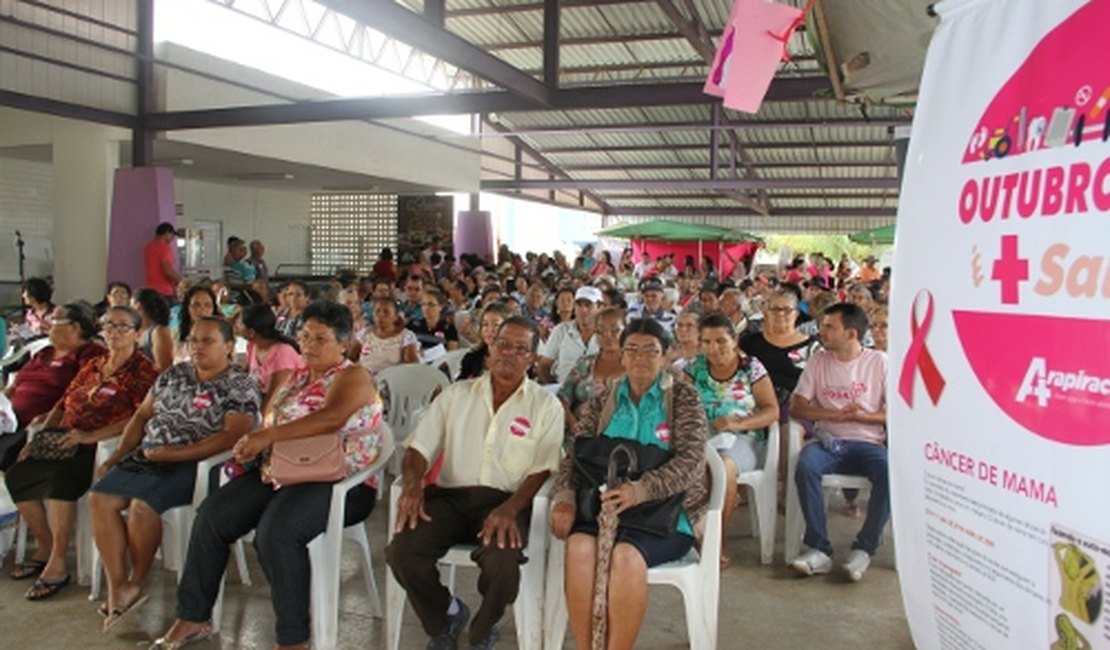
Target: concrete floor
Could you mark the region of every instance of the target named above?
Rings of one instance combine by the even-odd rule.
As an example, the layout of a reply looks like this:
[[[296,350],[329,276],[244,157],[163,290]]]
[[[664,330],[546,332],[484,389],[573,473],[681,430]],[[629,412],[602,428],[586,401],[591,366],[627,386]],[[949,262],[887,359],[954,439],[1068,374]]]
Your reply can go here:
[[[897,650],[913,648],[906,622],[891,547],[883,547],[862,583],[852,584],[840,575],[798,579],[781,564],[781,516],[775,565],[758,565],[758,541],[748,535],[747,513],[742,508],[733,519],[730,535],[732,566],[722,576],[718,647],[787,650],[809,647],[831,650],[858,648]],[[33,603],[21,597],[29,584],[9,579],[10,554],[0,575],[0,648],[49,650],[62,648],[119,649],[145,647],[165,630],[172,619],[175,598],[173,574],[157,568],[150,584],[151,599],[137,612],[107,635],[100,633],[100,619],[85,587],[69,586],[51,600]],[[220,637],[191,647],[261,649],[273,647],[273,622],[268,586],[249,550],[254,586],[246,588],[230,577]],[[341,648],[383,648],[384,624],[368,615],[368,600],[357,572],[357,558],[349,551],[344,558],[339,643]],[[651,590],[649,609],[637,648],[662,650],[687,647],[685,622],[679,591],[666,587],[655,587]],[[838,555],[842,560],[859,522],[839,514],[839,505],[835,499],[830,521]],[[403,619],[402,648],[423,648],[426,640],[410,608]],[[473,605],[477,603],[474,572],[459,570],[461,596]],[[369,520],[372,541],[385,540],[385,508],[379,508]],[[516,647],[510,612],[502,623],[500,648]],[[374,547],[375,570],[380,588],[384,589],[384,567],[380,545]],[[566,648],[574,647],[568,636]]]

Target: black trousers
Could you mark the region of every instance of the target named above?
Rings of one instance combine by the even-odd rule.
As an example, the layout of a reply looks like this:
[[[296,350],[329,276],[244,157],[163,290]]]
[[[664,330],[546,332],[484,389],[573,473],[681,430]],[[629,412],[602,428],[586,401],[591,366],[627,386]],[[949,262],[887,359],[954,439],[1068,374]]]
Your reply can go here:
[[[211,617],[232,544],[251,530],[257,528],[254,543],[260,563],[271,586],[271,597],[276,620],[276,636],[278,645],[294,645],[307,641],[311,635],[309,615],[311,569],[307,549],[308,543],[325,530],[331,499],[332,483],[309,483],[286,486],[275,491],[272,485],[262,482],[258,469],[238,477],[209,496],[198,509],[189,544],[183,576],[178,587],[177,618],[192,622],[207,622]],[[363,484],[348,492],[344,524],[351,525],[363,520],[369,515],[376,501],[374,489]]]
[[[486,487],[442,488],[433,485],[425,488],[425,510],[432,521],[421,521],[415,529],[407,529],[397,534],[386,550],[387,561],[397,580],[404,589],[427,634],[432,637],[442,632],[446,624],[451,595],[441,583],[437,563],[452,546],[459,544],[479,544],[470,556],[480,569],[478,588],[483,600],[470,625],[469,638],[472,644],[483,641],[519,593],[520,565],[526,561],[522,549],[498,548],[495,543],[484,547],[477,538],[488,513],[512,496],[507,492]],[[530,513],[525,510],[518,519],[518,526],[526,544]]]

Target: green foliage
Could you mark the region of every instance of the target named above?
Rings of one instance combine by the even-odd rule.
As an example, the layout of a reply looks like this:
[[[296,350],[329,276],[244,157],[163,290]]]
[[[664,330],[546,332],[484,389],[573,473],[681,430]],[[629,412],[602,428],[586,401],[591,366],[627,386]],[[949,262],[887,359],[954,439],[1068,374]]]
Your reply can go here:
[[[846,253],[853,259],[858,261],[869,255],[879,257],[882,251],[887,246],[874,246],[858,244],[849,241],[846,235],[784,234],[762,233],[768,251],[777,252],[784,248],[789,248],[794,256],[801,255],[807,255],[813,252],[820,252],[832,259],[834,263],[838,262],[842,254]]]

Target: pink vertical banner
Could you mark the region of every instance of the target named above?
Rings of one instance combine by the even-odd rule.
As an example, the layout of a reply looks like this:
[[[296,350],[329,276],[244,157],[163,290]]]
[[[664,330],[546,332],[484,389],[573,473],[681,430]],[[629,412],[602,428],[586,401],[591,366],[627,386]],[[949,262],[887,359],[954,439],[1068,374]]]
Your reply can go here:
[[[466,252],[482,256],[494,253],[494,248],[492,222],[492,214],[488,211],[461,210],[456,213],[454,228],[454,253],[457,258]]]
[[[107,281],[125,281],[135,288],[144,287],[143,247],[153,238],[156,227],[164,221],[177,225],[175,209],[172,169],[164,167],[117,168],[114,179],[109,236]]]
[[[717,53],[702,92],[723,98],[726,107],[751,113],[757,113],[768,90],[779,63],[787,55],[786,44],[805,14],[801,9],[764,0],[736,0],[718,46]]]

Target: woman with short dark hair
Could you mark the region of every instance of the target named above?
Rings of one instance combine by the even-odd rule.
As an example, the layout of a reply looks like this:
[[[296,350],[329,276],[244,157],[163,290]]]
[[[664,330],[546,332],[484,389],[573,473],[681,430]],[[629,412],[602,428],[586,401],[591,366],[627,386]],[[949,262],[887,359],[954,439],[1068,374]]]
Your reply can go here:
[[[4,476],[7,487],[39,548],[31,561],[16,568],[13,578],[39,577],[26,594],[28,600],[40,600],[53,596],[71,581],[66,562],[69,540],[76,517],[76,502],[87,490],[91,484],[98,441],[118,436],[158,375],[151,363],[137,348],[137,330],[141,323],[138,313],[128,307],[110,308],[101,327],[107,344],[108,354],[88,360],[78,372],[55,407],[42,419],[15,463]],[[34,435],[47,435],[55,439],[55,452],[34,441]],[[58,459],[50,459],[64,452],[72,455]],[[65,432],[58,440],[58,431]]]
[[[49,335],[50,345],[36,354],[19,371],[3,393],[10,399],[20,431],[0,437],[0,472],[13,465],[27,438],[26,428],[37,421],[41,421],[62,396],[79,369],[88,361],[107,353],[107,349],[91,341],[97,334],[96,323],[91,309],[84,302],[72,302],[54,309]]]
[[[28,336],[36,336],[48,334],[53,310],[55,306],[52,302],[53,289],[45,279],[39,278],[29,278],[22,285],[21,297],[26,308],[24,314],[24,325]]]
[[[98,481],[92,487],[89,501],[95,538],[107,576],[108,596],[103,608],[105,632],[144,601],[145,582],[162,536],[161,515],[170,509],[192,503],[198,461],[228,449],[253,426],[261,404],[257,385],[246,373],[231,364],[235,341],[230,323],[215,317],[204,317],[194,323],[190,337],[191,361],[176,364],[161,374],[123,431],[118,449],[97,469]]]
[[[606,580],[610,587],[602,616],[608,618],[608,647],[614,650],[633,648],[647,607],[647,568],[686,556],[701,530],[708,503],[705,449],[707,423],[695,388],[677,380],[665,369],[669,335],[654,319],[635,319],[628,324],[620,339],[625,376],[586,404],[579,420],[575,441],[603,437],[628,440],[631,445],[654,446],[669,453],[669,458],[657,467],[649,468],[636,480],[627,481],[601,492],[600,508],[608,514],[619,514],[639,504],[684,494],[676,528],[661,536],[617,524]],[[568,612],[576,648],[592,648],[594,597],[598,573],[599,534],[614,534],[597,520],[588,522],[577,517],[578,480],[573,453],[563,458],[552,495],[551,534],[566,541],[565,584]]]
[[[238,463],[250,463],[261,457],[261,466],[246,471],[213,493],[199,506],[177,595],[176,621],[153,648],[176,648],[209,636],[210,620],[232,544],[253,529],[258,558],[271,585],[278,648],[308,648],[310,641],[309,615],[310,565],[306,544],[325,529],[334,484],[326,482],[279,484],[271,473],[270,448],[276,442],[337,432],[342,439],[348,477],[375,463],[390,432],[382,423],[382,403],[368,371],[346,359],[347,342],[351,335],[351,316],[346,307],[333,303],[315,302],[305,307],[298,341],[306,368],[294,372],[277,391],[264,415],[262,428],[239,439],[233,450]],[[347,493],[344,524],[348,526],[365,520],[376,503],[376,476]]]

